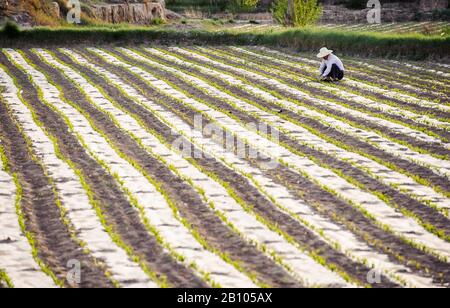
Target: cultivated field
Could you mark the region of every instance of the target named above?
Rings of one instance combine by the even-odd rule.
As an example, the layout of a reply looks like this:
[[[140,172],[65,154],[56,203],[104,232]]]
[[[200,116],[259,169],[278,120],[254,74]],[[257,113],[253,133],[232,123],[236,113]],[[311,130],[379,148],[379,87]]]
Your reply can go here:
[[[450,279],[450,143],[450,64],[345,58],[349,77],[336,85],[316,82],[318,62],[313,53],[308,55],[259,47],[154,47],[112,48],[4,49],[0,53],[0,286],[10,287],[310,287],[449,287]]]
[[[379,24],[325,24],[317,25],[317,29],[342,31],[355,32],[372,32],[390,34],[411,34],[415,33],[429,35],[449,36],[448,30],[450,27],[450,22],[433,22],[429,21],[427,22],[412,22],[394,23],[386,22]],[[282,31],[288,28],[283,28],[282,26],[269,23],[254,24],[250,23],[238,23],[224,28],[234,32],[249,32],[253,33],[264,32]],[[215,31],[224,31],[223,26]]]
[[[414,22],[392,23],[387,22],[379,24],[358,24],[350,25],[352,24],[335,25],[327,24],[319,26],[321,28],[342,30],[343,31],[351,31],[374,32],[386,33],[390,34],[395,33],[401,34],[416,33],[421,33],[429,35],[440,35],[443,33],[448,36],[447,30],[450,26],[450,22],[434,22],[428,21],[426,22]]]

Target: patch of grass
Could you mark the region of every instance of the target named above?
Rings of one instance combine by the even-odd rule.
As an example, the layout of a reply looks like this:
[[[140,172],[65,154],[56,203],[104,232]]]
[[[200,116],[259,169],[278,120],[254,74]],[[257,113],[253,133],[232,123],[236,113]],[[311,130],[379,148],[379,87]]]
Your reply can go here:
[[[2,34],[6,37],[10,39],[17,39],[20,35],[20,28],[18,24],[12,21],[8,20],[4,26],[2,30]]]
[[[162,25],[166,22],[162,19],[160,18],[156,18],[152,20],[151,23],[153,25]]]
[[[227,44],[244,45],[255,44],[259,45],[287,47],[307,51],[319,49],[325,45],[332,49],[344,50],[346,55],[359,55],[389,57],[396,57],[400,56],[414,60],[420,60],[428,58],[447,58],[450,47],[450,37],[426,36],[419,34],[412,34],[404,35],[400,34],[360,33],[320,29],[316,28],[288,29],[280,31],[256,33],[244,33],[216,32],[200,30],[179,31],[158,26],[150,28],[122,26],[115,27],[107,26],[81,27],[63,27],[56,29],[45,27],[13,31],[13,36],[7,36],[6,33],[11,32],[11,28],[5,28],[0,31],[0,47],[9,47],[34,45],[32,47],[46,47],[54,45],[105,44],[111,43],[130,44],[155,43],[161,42],[165,44],[181,44],[179,43],[220,45]]]
[[[7,274],[4,270],[0,269],[0,288],[5,288],[3,287],[10,288],[14,288],[14,285],[11,280]]]

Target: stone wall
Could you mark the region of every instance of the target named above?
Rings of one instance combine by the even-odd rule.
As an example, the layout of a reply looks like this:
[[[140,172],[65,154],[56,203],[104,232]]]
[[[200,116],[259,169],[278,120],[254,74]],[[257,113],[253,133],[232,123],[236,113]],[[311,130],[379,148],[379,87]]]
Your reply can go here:
[[[449,0],[421,0],[420,3],[420,9],[424,11],[429,11],[439,9],[447,9],[449,5]]]
[[[324,12],[320,22],[325,23],[334,23],[338,24],[345,23],[363,23],[367,22],[367,14],[370,9],[360,10],[351,10],[339,5],[326,5],[324,8]],[[382,5],[381,15],[382,22],[404,22],[413,20],[418,11],[418,6],[411,4],[407,5],[400,3],[388,3]]]
[[[133,3],[114,4],[94,5],[91,11],[94,13],[95,17],[109,23],[128,23],[145,25],[146,24],[150,24],[156,19],[166,20],[165,9],[164,2],[153,2],[147,1],[139,3]]]

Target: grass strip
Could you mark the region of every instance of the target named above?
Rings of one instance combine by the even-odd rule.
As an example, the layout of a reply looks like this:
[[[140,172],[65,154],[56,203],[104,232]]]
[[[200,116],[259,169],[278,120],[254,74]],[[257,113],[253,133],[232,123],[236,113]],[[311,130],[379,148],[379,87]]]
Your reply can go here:
[[[19,47],[30,46],[37,47],[60,46],[62,42],[66,45],[78,45],[87,44],[94,45],[114,43],[128,44],[151,43],[160,42],[164,44],[181,44],[179,43],[222,45],[258,45],[287,47],[307,51],[319,49],[325,45],[344,51],[349,55],[362,55],[389,58],[403,57],[413,60],[421,60],[429,58],[447,58],[450,47],[450,37],[429,37],[417,34],[402,35],[398,34],[360,33],[313,28],[293,29],[284,29],[280,31],[261,33],[232,33],[225,31],[218,32],[201,30],[192,30],[182,31],[164,28],[124,27],[107,28],[103,27],[75,28],[59,28],[55,29],[44,27],[38,27],[24,30],[17,29],[11,31],[5,28],[0,31],[0,47]]]

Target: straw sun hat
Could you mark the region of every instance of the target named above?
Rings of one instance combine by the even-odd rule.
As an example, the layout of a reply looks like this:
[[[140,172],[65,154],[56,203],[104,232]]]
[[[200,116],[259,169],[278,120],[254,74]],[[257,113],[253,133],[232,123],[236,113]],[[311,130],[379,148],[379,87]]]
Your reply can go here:
[[[323,58],[333,53],[333,50],[330,50],[325,47],[323,47],[322,49],[321,47],[319,54],[316,56],[319,58]]]

